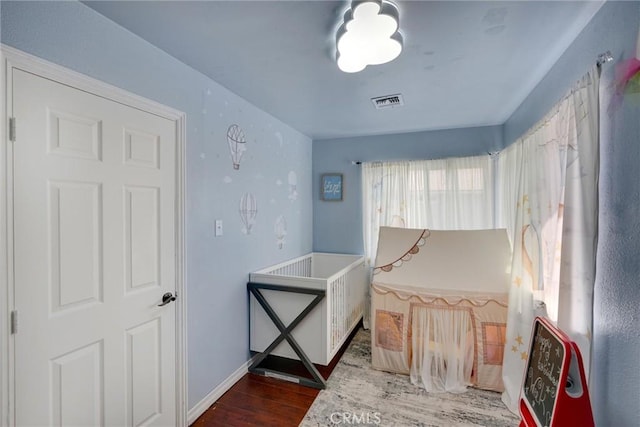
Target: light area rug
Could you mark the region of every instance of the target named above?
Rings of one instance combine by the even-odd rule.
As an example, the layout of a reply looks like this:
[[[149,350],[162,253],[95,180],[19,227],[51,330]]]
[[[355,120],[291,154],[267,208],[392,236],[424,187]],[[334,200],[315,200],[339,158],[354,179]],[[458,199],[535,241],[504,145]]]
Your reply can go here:
[[[314,427],[360,425],[409,427],[414,426],[424,427],[431,426],[476,426],[497,427],[518,426],[520,418],[510,412],[502,402],[500,393],[469,388],[467,392],[459,394],[445,393],[427,393],[424,389],[411,384],[408,376],[374,370],[371,366],[370,343],[370,332],[360,329],[357,333],[329,378],[326,389],[321,391],[302,421],[299,427]]]

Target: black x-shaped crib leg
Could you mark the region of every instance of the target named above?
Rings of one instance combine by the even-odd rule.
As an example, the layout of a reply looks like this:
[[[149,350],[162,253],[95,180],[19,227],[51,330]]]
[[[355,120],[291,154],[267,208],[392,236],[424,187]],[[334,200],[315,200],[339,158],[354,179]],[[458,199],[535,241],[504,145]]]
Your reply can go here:
[[[247,285],[249,291],[251,292],[280,332],[279,336],[261,353],[257,357],[249,368],[249,372],[264,375],[271,374],[276,377],[281,377],[284,379],[293,379],[300,384],[310,387],[320,389],[326,389],[326,383],[324,379],[294,338],[291,333],[295,328],[321,301],[325,296],[325,291],[317,289],[310,289],[287,286],[249,282]],[[286,327],[277,314],[266,300],[260,290],[269,290],[314,295],[316,296],[295,319]],[[284,339],[286,339],[314,380],[287,373],[277,371],[265,368],[257,367],[262,362]]]

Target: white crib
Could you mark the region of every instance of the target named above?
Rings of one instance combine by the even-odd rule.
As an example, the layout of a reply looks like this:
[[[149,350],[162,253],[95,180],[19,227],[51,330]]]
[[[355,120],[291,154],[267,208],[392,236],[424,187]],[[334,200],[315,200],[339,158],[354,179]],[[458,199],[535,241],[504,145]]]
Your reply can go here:
[[[362,256],[326,253],[311,253],[304,256],[287,261],[250,274],[250,282],[271,285],[287,286],[302,289],[325,290],[325,297],[301,322],[291,333],[311,362],[327,366],[363,316],[368,282],[368,273]],[[250,295],[250,350],[262,353],[280,333],[254,296]],[[287,327],[313,299],[314,295],[302,294],[262,289],[261,293]],[[270,354],[295,359],[299,359],[287,342],[283,341]]]

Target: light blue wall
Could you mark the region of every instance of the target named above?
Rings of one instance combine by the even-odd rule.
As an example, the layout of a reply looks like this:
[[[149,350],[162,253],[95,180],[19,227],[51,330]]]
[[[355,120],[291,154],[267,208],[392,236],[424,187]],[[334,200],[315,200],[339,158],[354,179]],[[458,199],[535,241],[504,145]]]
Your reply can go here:
[[[180,110],[187,114],[187,174],[186,215],[188,318],[188,396],[190,409],[248,359],[248,300],[246,286],[249,272],[309,252],[312,245],[311,143],[310,139],[238,97],[214,82],[83,5],[75,2],[3,2],[1,6],[1,42],[6,44]],[[233,170],[226,138],[227,127],[238,123],[246,135],[247,149],[239,170]],[[239,200],[244,192],[252,192],[257,199],[258,213],[251,235],[244,235],[238,210]],[[289,228],[284,247],[279,250],[274,233],[274,223],[279,215],[284,215]],[[290,198],[288,175],[291,170],[297,174],[297,199]],[[214,219],[223,219],[224,236],[214,237]]]
[[[360,166],[352,165],[351,161],[383,161],[417,159],[431,159],[480,155],[503,149],[501,125],[488,127],[468,128],[340,139],[318,140],[313,141],[313,167],[314,251],[363,254]],[[339,202],[320,201],[320,178],[322,173],[342,173],[344,177],[344,201]]]
[[[601,83],[601,149],[600,172],[599,234],[595,291],[592,374],[590,391],[597,426],[637,426],[640,401],[640,265],[638,258],[640,251],[640,151],[640,93],[628,94],[616,93],[616,71],[622,71],[622,61],[635,57],[635,45],[640,25],[640,2],[615,2],[606,3],[542,81],[505,124],[505,142],[510,143],[542,117],[593,64],[598,54],[610,50],[615,58],[614,62],[604,65]]]

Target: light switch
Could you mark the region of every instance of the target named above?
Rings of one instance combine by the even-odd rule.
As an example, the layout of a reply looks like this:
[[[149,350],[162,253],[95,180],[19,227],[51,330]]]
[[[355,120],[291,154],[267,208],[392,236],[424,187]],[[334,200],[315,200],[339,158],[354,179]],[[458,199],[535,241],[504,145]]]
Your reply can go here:
[[[224,235],[223,234],[223,221],[221,220],[215,220],[215,235],[216,237]]]

